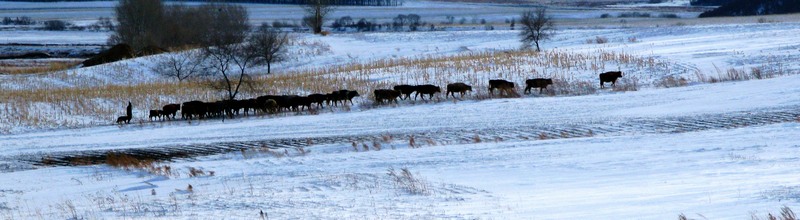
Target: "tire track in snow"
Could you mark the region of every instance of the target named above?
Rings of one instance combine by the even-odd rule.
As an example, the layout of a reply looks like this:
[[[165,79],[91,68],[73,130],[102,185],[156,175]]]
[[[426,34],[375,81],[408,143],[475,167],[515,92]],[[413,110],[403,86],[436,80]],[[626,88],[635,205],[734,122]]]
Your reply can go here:
[[[361,147],[361,143],[370,143],[381,140],[386,135],[395,140],[408,140],[413,136],[417,143],[424,143],[428,140],[440,145],[482,142],[569,138],[596,136],[618,136],[640,134],[673,133],[691,132],[715,129],[730,129],[751,126],[757,126],[794,121],[800,119],[800,105],[790,108],[774,109],[716,114],[671,117],[633,118],[622,121],[604,120],[582,123],[572,123],[507,127],[446,129],[400,133],[376,133],[371,135],[320,137],[303,137],[284,139],[268,139],[257,141],[185,145],[107,150],[91,150],[20,155],[8,158],[0,158],[5,163],[0,163],[0,172],[10,172],[44,166],[68,166],[85,164],[87,161],[91,163],[104,163],[107,155],[111,153],[124,154],[144,158],[154,158],[160,160],[166,160],[219,154],[259,148],[266,148],[272,150],[295,149],[317,145],[334,144],[350,145],[355,142]]]

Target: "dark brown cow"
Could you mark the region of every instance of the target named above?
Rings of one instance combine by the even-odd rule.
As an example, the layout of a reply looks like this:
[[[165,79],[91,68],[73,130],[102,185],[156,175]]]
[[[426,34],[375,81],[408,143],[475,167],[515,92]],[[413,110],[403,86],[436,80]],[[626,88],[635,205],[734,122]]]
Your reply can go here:
[[[387,100],[390,104],[393,100],[396,104],[397,102],[397,98],[402,95],[399,91],[395,90],[380,89],[376,89],[375,91],[374,89],[374,94],[376,102],[381,103],[383,103],[383,100]]]
[[[339,92],[340,91],[333,91],[333,92],[326,94],[326,97],[327,105],[331,106],[331,102],[334,106],[338,106],[338,102],[342,101],[340,100],[341,96]]]
[[[620,71],[609,71],[611,72],[607,72],[599,74],[601,88],[604,88],[604,82],[610,82],[612,83],[612,87],[615,87],[615,82],[616,84],[617,79],[623,76],[623,73]]]
[[[464,83],[452,83],[447,85],[446,98],[448,95],[452,95],[454,99],[455,97],[455,93],[460,93],[462,98],[464,96],[467,91],[472,91],[472,87]]]
[[[433,99],[432,98],[435,93],[440,93],[441,91],[440,87],[434,85],[427,84],[423,85],[419,85],[415,86],[415,92],[416,90],[415,99],[416,100],[418,95],[420,96],[422,100],[426,100],[424,98],[425,95],[429,95],[429,99]]]
[[[160,120],[163,114],[163,110],[151,110],[149,111],[149,115],[148,117],[151,122],[154,119],[152,118],[156,118]]]
[[[298,106],[298,108],[296,110],[300,111],[301,109],[302,111],[304,106],[306,110],[310,110],[312,103],[312,99],[306,96],[297,96],[292,99],[292,100],[294,103],[295,101]]]
[[[548,85],[554,84],[553,83],[552,79],[538,78],[534,78],[536,79],[529,79],[525,81],[526,85],[526,87],[524,91],[525,94],[530,94],[531,89],[534,88],[538,88],[540,89],[540,93],[541,95],[543,89],[547,89]]]
[[[249,115],[249,112],[252,108],[254,115],[256,112],[256,110],[260,110],[261,108],[258,107],[258,104],[257,99],[245,99],[247,100],[242,100],[240,101],[240,105],[243,111],[244,116],[245,115]]]
[[[323,94],[311,94],[307,97],[311,100],[312,104],[317,104],[318,107],[322,108],[325,101],[328,100],[327,95]]]
[[[180,104],[168,104],[162,107],[162,114],[168,119],[170,119],[170,115],[172,116],[171,119],[174,120],[176,115],[177,111],[180,110]]]
[[[416,91],[416,87],[415,86],[407,85],[397,85],[392,88],[402,94],[400,97],[401,100],[410,99],[410,94],[414,93]]]
[[[196,101],[184,102],[182,105],[181,110],[182,118],[190,120],[196,117],[200,118],[204,118],[206,114],[207,110],[205,105],[206,104],[201,101],[200,101],[194,100]]]
[[[356,97],[361,95],[357,92],[359,91],[348,91],[346,95],[346,101],[350,101],[351,104],[353,104],[352,100],[355,96]]]
[[[511,95],[515,92],[513,92],[515,86],[513,82],[511,82],[504,80],[489,80],[489,91],[493,96],[493,93],[494,89],[498,89],[500,92],[500,96],[504,93],[507,95]]]

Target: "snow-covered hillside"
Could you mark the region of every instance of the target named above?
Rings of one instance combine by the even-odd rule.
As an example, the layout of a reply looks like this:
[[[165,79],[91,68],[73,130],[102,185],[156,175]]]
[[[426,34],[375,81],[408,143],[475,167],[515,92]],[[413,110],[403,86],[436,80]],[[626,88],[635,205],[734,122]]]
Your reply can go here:
[[[553,39],[543,42],[544,53],[519,51],[518,32],[506,29],[417,32],[339,33],[323,36],[294,33],[289,59],[272,67],[274,74],[265,75],[260,67],[251,72],[260,80],[295,80],[291,76],[315,76],[289,83],[262,83],[259,88],[244,92],[242,98],[270,93],[306,95],[356,87],[362,95],[344,107],[327,107],[309,111],[203,120],[147,121],[148,110],[193,99],[213,101],[218,94],[199,89],[172,95],[162,86],[177,84],[152,72],[153,64],[171,54],[142,57],[99,66],[42,74],[0,75],[0,126],[0,219],[576,219],[676,219],[682,212],[690,219],[744,219],[778,213],[783,205],[800,211],[800,182],[796,176],[800,140],[800,62],[800,22],[737,23],[733,20],[711,25],[716,20],[666,20],[645,24],[564,25]],[[460,10],[498,20],[518,14],[510,6],[412,1],[395,11],[384,8],[343,7],[341,11],[381,19],[412,11],[440,17]],[[446,98],[442,93],[427,101],[402,100],[399,104],[373,105],[371,90],[404,83],[445,85],[456,81],[472,83],[474,91],[461,99]],[[487,95],[487,79],[503,78],[517,83],[519,93],[525,79],[550,76],[557,81],[545,94],[524,95],[517,99]],[[61,32],[53,38],[0,32],[0,42],[51,43],[55,41],[90,44],[103,41],[108,33]],[[287,13],[298,16],[295,6],[250,7],[256,21],[272,20]],[[616,70],[626,72],[617,87],[639,83],[631,89],[599,89],[597,73]],[[53,3],[53,8],[95,11],[89,17],[108,12],[112,2],[93,2],[80,7],[72,3]],[[135,99],[132,124],[113,126],[110,119],[129,100]],[[767,79],[715,82],[732,75],[758,72]],[[600,11],[587,10],[571,14],[557,14],[566,20],[597,15]],[[569,85],[585,85],[588,92],[577,94],[557,93]],[[36,3],[12,3],[24,12],[45,11]],[[687,1],[669,1],[652,7],[679,6]],[[666,79],[680,80],[679,85],[663,86]],[[17,10],[3,2],[0,10]],[[109,96],[103,89],[123,90]],[[72,19],[84,19],[76,14],[64,14]],[[346,85],[329,85],[349,78]],[[127,163],[140,168],[121,167]]]
[[[157,146],[161,144],[185,144],[290,137],[373,134],[376,141],[361,143],[347,143],[316,145],[299,150],[246,151],[168,162],[175,174],[164,176],[114,169],[104,165],[49,168],[3,173],[0,182],[0,215],[13,219],[42,218],[258,218],[262,209],[271,219],[342,218],[384,218],[399,219],[460,218],[547,219],[578,218],[616,219],[672,219],[682,212],[693,218],[726,219],[748,218],[753,212],[763,217],[768,212],[777,213],[781,206],[798,207],[796,158],[800,123],[790,122],[763,126],[669,134],[637,132],[566,139],[540,140],[520,140],[476,139],[470,143],[449,143],[438,140],[384,138],[380,135],[401,131],[486,127],[499,129],[530,124],[560,125],[598,120],[623,121],[639,119],[747,112],[757,113],[766,108],[800,110],[797,85],[800,75],[767,80],[715,84],[617,94],[563,98],[536,98],[450,103],[368,110],[362,112],[220,122],[203,122],[191,125],[133,126],[121,128],[99,128],[9,136],[2,140],[4,159],[20,153]],[[404,168],[409,170],[421,189],[413,191],[387,173]],[[206,174],[189,178],[190,169],[201,170]]]

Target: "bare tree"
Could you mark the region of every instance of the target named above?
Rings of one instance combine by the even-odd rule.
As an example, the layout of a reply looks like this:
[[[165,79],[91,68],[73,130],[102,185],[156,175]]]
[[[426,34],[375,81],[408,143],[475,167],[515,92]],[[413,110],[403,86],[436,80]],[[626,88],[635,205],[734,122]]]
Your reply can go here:
[[[164,6],[160,0],[120,0],[118,4],[115,8],[115,12],[116,18],[119,24],[110,38],[109,43],[114,44],[123,43],[127,43],[137,51],[148,46],[158,45],[161,41],[159,33],[163,33],[163,14]]]
[[[209,16],[211,18],[207,22],[207,29],[203,41],[204,46],[215,46],[241,43],[246,39],[251,28],[250,24],[248,22],[248,13],[246,9],[240,5],[224,4],[216,4],[212,3],[201,6],[205,12],[211,12]]]
[[[255,52],[259,59],[262,59],[267,66],[267,74],[271,74],[271,64],[283,61],[286,54],[286,46],[289,42],[288,35],[266,25],[262,25],[248,40],[248,46]]]
[[[203,42],[210,25],[214,23],[212,20],[220,11],[208,5],[199,7],[189,6],[182,3],[171,3],[165,8],[163,25],[167,31],[161,33],[164,37],[160,46],[164,48],[174,48],[181,49],[199,47],[204,46]]]
[[[306,15],[303,19],[304,23],[308,26],[312,28],[314,34],[318,34],[322,32],[323,23],[328,14],[332,12],[334,8],[330,3],[329,5],[329,0],[308,0],[306,4],[302,6],[305,11]]]
[[[254,51],[248,49],[247,45],[242,43],[247,36],[250,30],[247,11],[242,6],[213,4],[202,7],[214,7],[218,12],[213,15],[214,18],[211,22],[210,29],[204,39],[204,43],[208,46],[203,49],[203,55],[206,67],[204,76],[208,77],[210,87],[226,92],[228,100],[234,100],[243,84],[251,80],[246,70],[260,63]]]
[[[165,4],[160,0],[121,0],[115,9],[119,25],[109,40],[110,44],[125,43],[130,45],[137,51],[149,47],[154,47],[172,49],[182,49],[214,45],[221,42],[242,42],[247,33],[240,31],[250,27],[243,26],[242,19],[247,20],[247,16],[240,16],[245,9],[227,4],[211,3],[204,4],[198,7],[177,3]]]
[[[530,47],[533,43],[536,47],[536,51],[540,51],[540,41],[551,38],[555,33],[554,21],[552,21],[552,17],[548,16],[545,8],[539,8],[533,11],[527,11],[522,14],[519,24],[522,26],[520,36],[522,37],[521,41],[525,47]]]
[[[167,53],[153,58],[156,59],[155,65],[151,69],[153,72],[166,77],[176,78],[180,82],[195,76],[202,71],[203,57],[202,51],[196,50],[189,50],[181,53]]]

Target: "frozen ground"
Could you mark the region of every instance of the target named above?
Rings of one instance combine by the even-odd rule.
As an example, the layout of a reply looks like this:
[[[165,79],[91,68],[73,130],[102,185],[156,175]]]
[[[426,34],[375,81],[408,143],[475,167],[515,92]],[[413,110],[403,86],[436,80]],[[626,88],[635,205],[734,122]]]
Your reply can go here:
[[[787,76],[763,80],[693,85],[666,89],[646,85],[637,92],[614,92],[603,90],[593,95],[570,97],[527,96],[520,99],[504,99],[420,102],[373,108],[359,108],[275,117],[249,117],[223,121],[215,120],[133,124],[119,127],[77,116],[73,119],[89,121],[90,126],[78,129],[57,128],[46,130],[15,127],[23,132],[0,135],[0,219],[103,219],[107,218],[182,219],[258,218],[261,210],[271,219],[442,219],[675,219],[681,212],[694,219],[749,219],[752,212],[762,217],[785,205],[800,210],[800,186],[797,179],[800,123],[794,118],[750,124],[748,118],[766,118],[775,111],[800,113],[799,43],[800,26],[795,22],[780,23],[641,27],[618,27],[562,28],[556,38],[545,43],[545,49],[591,54],[606,50],[667,61],[669,70],[629,72],[625,77],[653,80],[668,76],[687,77],[718,76],[729,68],[744,69],[755,67],[784,72]],[[519,47],[515,31],[473,31],[445,32],[337,34],[326,37],[298,36],[317,45],[293,50],[323,50],[304,54],[313,60],[293,59],[274,68],[282,71],[404,57],[453,55],[473,51],[507,50]],[[162,148],[168,146],[210,145],[286,138],[308,140],[302,149],[277,146],[253,146],[247,150],[163,162],[174,169],[171,175],[153,175],[139,170],[127,171],[103,165],[63,167],[32,167],[17,160],[26,156],[73,154],[89,151]],[[3,76],[0,88],[23,89],[39,86],[88,86],[75,81],[82,78],[97,83],[112,81],[105,73],[125,68],[131,75],[125,83],[138,83],[159,80],[145,68],[153,56],[105,66],[78,70],[56,77],[26,76],[25,80]],[[556,140],[525,129],[529,127],[559,128],[595,125],[627,127],[617,132],[588,132]],[[694,118],[700,129],[680,129],[681,124],[637,127],[636,122],[670,121],[676,118]],[[416,192],[386,173],[391,169],[408,168],[418,181]],[[705,121],[721,115],[734,115],[745,120],[730,122],[733,126],[713,126],[714,120]],[[460,131],[490,131],[497,136],[457,136]],[[347,138],[321,143],[312,141],[328,137],[372,137],[351,142]],[[594,79],[596,72],[572,70],[575,78]],[[446,131],[438,135],[418,136],[414,141],[406,134]],[[610,39],[605,45],[586,42],[599,36]],[[188,177],[191,168],[203,170],[205,175]],[[85,40],[96,41],[105,37],[95,36]],[[398,78],[380,78],[392,82]],[[136,110],[137,117],[146,113]]]
[[[90,218],[257,218],[260,209],[273,218],[387,218],[398,219],[461,218],[526,218],[671,219],[682,213],[697,218],[704,216],[710,219],[743,219],[754,213],[776,212],[779,206],[798,206],[796,154],[800,146],[795,137],[800,133],[800,123],[788,122],[755,127],[670,134],[649,134],[634,132],[628,134],[553,140],[477,140],[468,144],[419,139],[412,150],[409,139],[391,138],[356,144],[359,151],[363,151],[362,144],[370,146],[369,152],[356,152],[350,143],[315,145],[299,150],[249,151],[167,162],[178,175],[163,176],[117,170],[104,166],[55,167],[4,173],[0,183],[0,215],[10,219],[83,217]],[[297,138],[336,135],[384,134],[399,131],[513,127],[534,124],[541,125],[578,124],[601,120],[620,121],[678,116],[699,116],[732,112],[758,112],[767,107],[798,111],[800,75],[772,79],[576,97],[506,99],[431,104],[351,112],[289,117],[184,123],[150,126],[102,127],[3,136],[3,159],[26,153],[142,147],[157,147],[163,144],[185,144],[251,140],[288,137]],[[408,168],[426,188],[414,195],[386,174],[390,168]],[[213,176],[187,177],[190,168],[214,172]],[[192,192],[185,190],[190,183],[193,187]]]
[[[108,38],[110,33],[104,32],[80,31],[0,31],[0,44],[40,44],[63,45],[104,45]]]
[[[415,149],[409,148],[408,139],[382,143],[381,151],[354,152],[349,144],[308,147],[304,155],[292,150],[285,156],[277,157],[267,153],[234,153],[168,163],[179,176],[164,177],[112,169],[105,166],[60,167],[5,173],[0,181],[0,216],[10,219],[45,218],[151,218],[174,219],[258,218],[261,209],[272,219],[342,218],[393,219],[429,219],[434,218],[481,219],[553,219],[576,218],[611,219],[672,219],[684,212],[691,218],[728,219],[746,219],[753,213],[775,212],[783,205],[798,207],[798,195],[796,155],[800,146],[795,137],[800,134],[800,123],[783,123],[766,126],[690,133],[504,142],[424,146]],[[389,168],[408,168],[427,189],[413,195],[387,175]],[[215,172],[213,176],[187,177],[190,167]],[[192,193],[186,190],[190,183],[193,187]]]
[[[596,121],[628,121],[633,119],[699,115],[730,112],[755,111],[768,108],[795,109],[800,105],[800,99],[797,95],[800,89],[796,86],[800,76],[790,76],[774,79],[733,83],[700,85],[668,89],[654,89],[636,92],[570,97],[561,97],[510,99],[500,99],[481,101],[449,102],[382,108],[359,111],[269,118],[244,118],[222,122],[218,120],[195,121],[191,123],[180,121],[169,123],[151,123],[121,127],[108,125],[89,128],[36,132],[14,135],[5,135],[0,144],[4,149],[0,154],[4,156],[42,152],[53,152],[83,149],[90,150],[156,146],[256,140],[276,138],[295,138],[325,136],[395,133],[408,131],[466,128],[499,128],[532,125],[549,125],[590,123]]]

